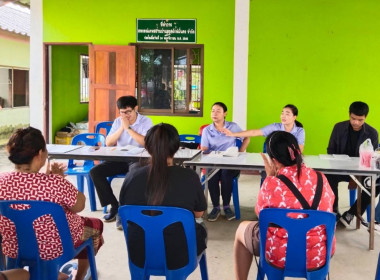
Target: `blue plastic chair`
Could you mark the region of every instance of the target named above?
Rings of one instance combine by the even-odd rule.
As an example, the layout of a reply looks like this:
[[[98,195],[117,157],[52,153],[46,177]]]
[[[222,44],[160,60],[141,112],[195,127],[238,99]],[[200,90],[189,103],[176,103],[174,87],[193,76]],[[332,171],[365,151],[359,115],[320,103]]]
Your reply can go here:
[[[375,280],[380,280],[380,252],[379,254],[377,268],[376,273]]]
[[[174,279],[172,280],[186,279],[196,268],[199,261],[202,279],[208,279],[206,256],[205,250],[198,259],[197,252],[195,226],[195,222],[193,213],[186,209],[174,207],[156,206],[146,206],[127,205],[119,207],[119,213],[123,227],[126,242],[128,247],[127,237],[128,235],[128,228],[127,223],[130,221],[142,227],[145,233],[145,266],[141,268],[132,263],[129,257],[129,267],[132,280],[141,279],[149,279],[150,275],[166,276],[166,279]],[[177,222],[181,222],[183,226],[187,241],[189,263],[184,267],[173,270],[169,270],[166,265],[165,248],[163,234],[164,229],[168,226]],[[159,215],[151,216],[143,213],[154,210],[160,213]]]
[[[183,143],[193,145],[198,144],[197,147],[198,148],[199,148],[201,141],[201,136],[193,134],[181,134],[180,136],[179,134],[180,140],[180,142]]]
[[[234,177],[233,180],[232,195],[235,213],[235,216],[236,220],[240,220],[241,216],[240,211],[239,194],[238,189],[238,182],[240,175],[240,171],[239,174]],[[242,142],[240,138],[236,138],[236,146],[240,149]]]
[[[113,122],[111,121],[104,121],[102,122],[101,122],[97,124],[95,129],[95,133],[100,133],[104,135],[105,136],[107,136],[110,131],[112,127]],[[101,133],[101,131],[103,131],[104,129],[105,133]]]
[[[286,252],[286,263],[283,269],[275,267],[266,260],[266,257],[260,257],[257,278],[261,280],[267,275],[269,280],[276,279],[274,280],[284,279],[284,277],[291,277],[311,279],[325,279],[328,274],[336,220],[335,214],[329,212],[313,210],[293,209],[267,208],[261,211],[259,216],[260,242],[260,256],[265,256],[265,242],[261,242],[267,240],[267,234],[268,226],[273,223],[287,230],[288,236],[288,240]],[[325,265],[317,270],[308,271],[306,264],[306,235],[309,230],[320,225],[325,225],[326,229],[327,238],[326,242],[327,246],[327,253]],[[302,219],[295,219],[287,216],[290,213],[307,214],[307,217]]]
[[[266,175],[265,170],[261,172],[261,173],[260,188],[263,183],[265,179]],[[263,148],[263,153],[264,153],[268,152],[266,150],[266,144],[264,141]]]
[[[92,279],[97,280],[97,275],[94,250],[92,238],[87,240],[77,248],[74,247],[66,216],[64,210],[59,204],[43,201],[0,201],[0,215],[9,219],[15,224],[18,244],[18,255],[16,259],[7,257],[7,269],[16,268],[21,268],[25,266],[29,266],[30,280],[37,280],[43,279],[52,280],[58,280],[59,268],[67,262],[71,260],[80,252],[85,248],[87,251]],[[37,240],[33,226],[33,221],[44,215],[50,215],[57,227],[63,248],[63,254],[55,259],[49,260],[44,260],[40,258]],[[11,208],[11,205],[28,205],[29,209],[21,210]]]
[[[87,182],[88,191],[91,211],[96,211],[96,206],[95,191],[93,183],[91,178],[89,172],[94,165],[94,162],[91,160],[85,160],[83,166],[77,166],[74,161],[75,160],[70,159],[68,163],[68,170],[64,173],[67,175],[73,175],[77,176],[77,186],[79,191],[83,193],[84,187],[84,178],[86,178]],[[76,145],[81,142],[88,146],[105,146],[105,136],[101,134],[93,133],[82,133],[84,134],[79,134],[75,136],[72,140],[72,145]]]

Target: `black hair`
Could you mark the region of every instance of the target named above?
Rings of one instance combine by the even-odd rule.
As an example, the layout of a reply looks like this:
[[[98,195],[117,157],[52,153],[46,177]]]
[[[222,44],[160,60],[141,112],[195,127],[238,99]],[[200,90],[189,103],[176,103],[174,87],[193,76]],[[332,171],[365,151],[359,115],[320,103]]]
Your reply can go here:
[[[6,147],[9,154],[9,159],[12,163],[17,164],[30,164],[35,156],[39,154],[40,150],[46,151],[46,143],[41,131],[35,128],[31,127],[17,129],[14,133],[13,133],[8,142]]]
[[[156,125],[149,129],[145,137],[145,147],[151,156],[151,162],[148,174],[147,196],[149,205],[160,205],[164,198],[166,192],[169,173],[169,168],[167,164],[167,158],[173,158],[175,153],[178,151],[180,144],[179,135],[177,130],[174,126],[164,123]]]
[[[301,174],[302,156],[297,140],[292,134],[285,131],[275,131],[270,134],[266,137],[265,143],[267,148],[267,152],[270,158],[273,158],[285,166],[297,165],[297,176],[299,180]]]
[[[360,101],[356,101],[351,104],[349,108],[349,112],[350,114],[352,113],[358,116],[363,116],[367,117],[367,116],[369,112],[369,106],[365,103]]]
[[[289,108],[292,112],[294,116],[298,116],[298,109],[295,105],[291,104],[288,104],[283,107],[285,108]],[[296,120],[295,119],[295,123],[297,127],[303,127],[302,123]]]
[[[212,107],[216,105],[222,107],[223,111],[223,112],[227,112],[227,106],[222,102],[215,102],[212,106]]]
[[[137,106],[137,99],[133,96],[121,96],[117,101],[117,106],[120,111],[120,109],[124,109],[128,107],[129,107],[133,109]]]

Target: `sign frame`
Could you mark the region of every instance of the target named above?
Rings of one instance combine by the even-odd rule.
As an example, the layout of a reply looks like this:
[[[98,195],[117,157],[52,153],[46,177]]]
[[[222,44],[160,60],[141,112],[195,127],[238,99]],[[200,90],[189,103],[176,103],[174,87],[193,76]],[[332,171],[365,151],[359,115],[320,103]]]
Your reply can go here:
[[[196,19],[141,19],[137,18],[136,21],[136,43],[183,43],[196,44],[197,42],[196,33],[197,24]]]

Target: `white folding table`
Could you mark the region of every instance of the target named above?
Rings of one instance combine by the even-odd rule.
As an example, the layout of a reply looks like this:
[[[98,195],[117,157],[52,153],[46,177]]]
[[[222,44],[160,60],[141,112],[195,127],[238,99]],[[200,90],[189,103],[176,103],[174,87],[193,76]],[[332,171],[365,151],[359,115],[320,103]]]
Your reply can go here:
[[[348,159],[326,159],[319,156],[307,155],[303,157],[306,166],[322,172],[326,174],[349,175],[356,180],[355,176],[367,176],[371,177],[371,191],[370,193],[359,184],[362,189],[371,195],[371,217],[369,231],[370,231],[369,244],[369,249],[374,250],[374,227],[375,205],[375,193],[376,179],[380,174],[380,170],[373,168],[363,168],[359,167],[359,158],[355,157],[352,157]],[[206,169],[206,182],[205,194],[207,197],[207,181],[220,169],[249,170],[265,170],[263,160],[260,153],[239,153],[239,157],[226,157],[215,155],[207,155],[203,154],[189,161],[184,161],[183,166],[192,167],[201,175],[201,169]],[[359,220],[357,223],[357,228],[361,225]],[[357,198],[361,198],[359,194]]]
[[[122,150],[118,147],[95,147],[91,146],[71,145],[47,144],[48,155],[50,159],[64,159],[87,160],[119,161],[121,162],[133,160],[138,161],[142,158],[148,159],[150,156],[148,152],[144,149],[139,148],[134,150],[134,149],[128,151]],[[177,151],[174,157],[175,163],[181,163],[187,160],[191,160],[199,154],[200,154],[201,150],[192,149],[182,148]]]

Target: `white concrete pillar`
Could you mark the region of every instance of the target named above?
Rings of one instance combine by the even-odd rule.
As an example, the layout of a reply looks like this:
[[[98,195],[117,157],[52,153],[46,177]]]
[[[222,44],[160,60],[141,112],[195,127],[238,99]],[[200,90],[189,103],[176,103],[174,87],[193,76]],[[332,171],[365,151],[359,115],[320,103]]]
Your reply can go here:
[[[234,44],[234,68],[233,91],[233,121],[239,124],[242,129],[247,129],[247,95],[248,73],[248,56],[249,34],[249,22],[250,4],[250,0],[235,0],[235,21]]]
[[[30,125],[43,131],[44,133],[44,110],[45,104],[43,90],[44,90],[43,83],[43,17],[42,0],[31,0],[31,6],[30,4],[31,12],[30,49],[30,79],[29,83],[30,89]]]

